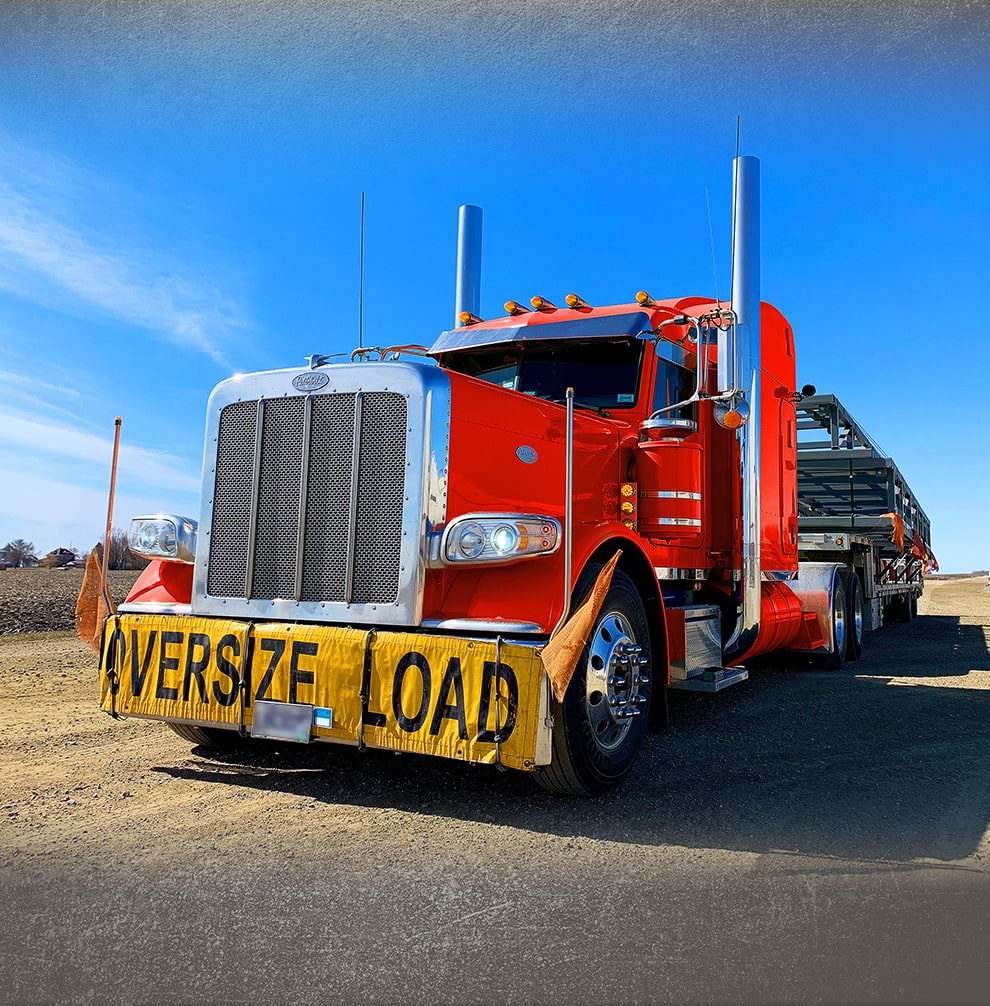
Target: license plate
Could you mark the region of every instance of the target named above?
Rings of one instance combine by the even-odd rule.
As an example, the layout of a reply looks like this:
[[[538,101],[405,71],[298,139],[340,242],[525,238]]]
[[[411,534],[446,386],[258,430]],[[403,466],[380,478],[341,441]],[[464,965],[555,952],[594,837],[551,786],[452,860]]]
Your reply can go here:
[[[250,733],[252,737],[301,743],[309,743],[313,721],[313,706],[308,705],[283,703],[262,700],[255,703],[253,720]]]

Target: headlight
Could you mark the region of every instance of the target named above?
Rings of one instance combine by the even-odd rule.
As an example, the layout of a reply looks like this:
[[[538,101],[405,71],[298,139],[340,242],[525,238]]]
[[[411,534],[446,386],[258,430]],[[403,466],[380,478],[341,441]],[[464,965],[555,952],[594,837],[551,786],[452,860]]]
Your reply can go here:
[[[145,558],[170,560],[190,564],[195,561],[197,522],[189,518],[174,515],[158,514],[157,515],[137,517],[132,520],[128,536],[128,547],[135,553]]]
[[[540,516],[505,514],[473,514],[454,519],[444,531],[440,549],[440,556],[445,564],[503,562],[536,555],[554,553],[558,548],[561,528],[557,520]]]

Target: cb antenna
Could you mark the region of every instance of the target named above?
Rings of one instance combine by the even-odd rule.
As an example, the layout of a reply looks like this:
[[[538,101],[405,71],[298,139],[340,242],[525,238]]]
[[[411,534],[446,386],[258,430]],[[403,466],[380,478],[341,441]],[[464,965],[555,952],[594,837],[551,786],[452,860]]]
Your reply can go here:
[[[714,285],[716,301],[719,311],[721,311],[721,303],[718,291],[718,284],[716,254],[713,232],[712,219],[709,191],[707,184],[705,188],[709,228],[713,267]]]
[[[359,348],[363,348],[363,284],[364,262],[365,220],[365,209],[366,195],[364,190],[361,190],[361,199],[359,254]]]
[[[736,259],[736,211],[738,199],[738,162],[740,145],[741,115],[737,115],[735,153],[735,158],[733,174],[733,195],[732,218],[732,241],[731,245],[732,263],[732,283],[734,290],[735,280],[734,270]],[[730,304],[731,308],[736,305]]]

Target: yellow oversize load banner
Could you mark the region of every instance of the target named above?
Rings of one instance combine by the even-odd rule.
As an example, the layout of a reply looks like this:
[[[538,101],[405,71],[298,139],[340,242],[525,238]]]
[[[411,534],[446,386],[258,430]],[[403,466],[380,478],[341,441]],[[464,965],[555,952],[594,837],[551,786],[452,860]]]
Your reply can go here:
[[[108,712],[206,725],[252,726],[254,703],[263,700],[314,706],[313,738],[348,743],[364,742],[368,747],[422,753],[485,763],[496,761],[496,730],[499,760],[506,766],[530,770],[537,762],[538,733],[545,728],[548,689],[538,650],[531,646],[431,635],[313,625],[264,623],[170,615],[118,615],[108,621],[101,660],[101,706]]]

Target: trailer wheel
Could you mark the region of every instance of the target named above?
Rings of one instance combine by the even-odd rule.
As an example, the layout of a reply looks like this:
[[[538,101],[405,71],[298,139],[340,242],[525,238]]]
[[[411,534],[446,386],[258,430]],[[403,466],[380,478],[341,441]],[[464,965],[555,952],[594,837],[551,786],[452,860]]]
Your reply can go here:
[[[902,595],[898,595],[884,608],[884,621],[895,623],[906,623],[910,622],[916,610],[916,603],[912,605],[912,600]]]
[[[535,770],[534,778],[544,789],[563,795],[590,796],[615,786],[628,774],[640,749],[649,718],[652,673],[649,630],[645,610],[632,580],[621,570],[616,570],[609,590],[560,707],[555,710],[551,764]],[[593,584],[601,566],[586,569],[574,592],[581,599]]]
[[[833,570],[830,590],[828,591],[829,609],[828,615],[831,634],[831,652],[817,651],[812,660],[813,664],[824,669],[838,670],[846,657],[848,644],[847,595],[841,572],[841,567],[836,566]]]
[[[166,725],[180,737],[193,745],[222,749],[228,749],[244,745],[246,741],[237,731],[194,726],[189,724],[167,723]]]
[[[853,570],[845,569],[841,571],[846,603],[846,651],[845,658],[848,662],[857,660],[862,655],[864,632],[864,620],[862,590],[858,575]]]

